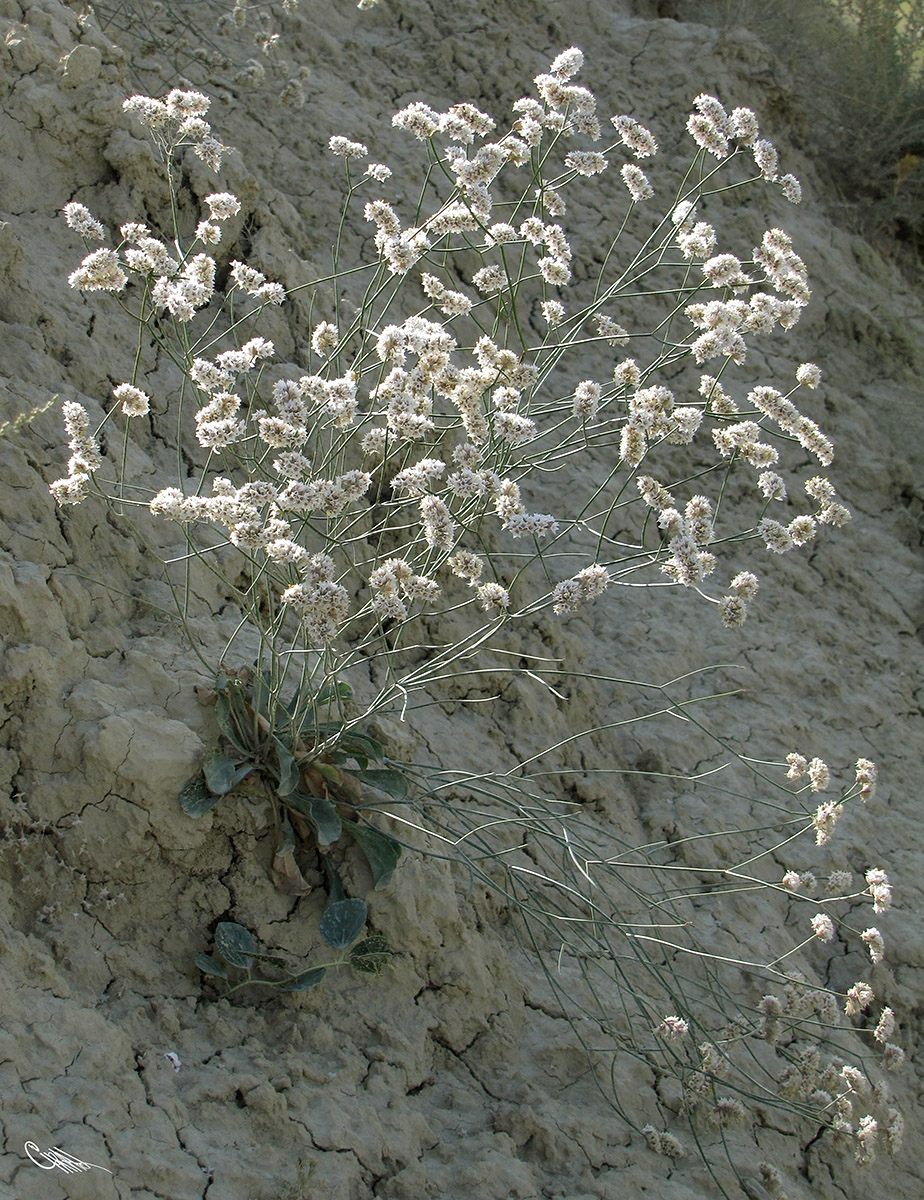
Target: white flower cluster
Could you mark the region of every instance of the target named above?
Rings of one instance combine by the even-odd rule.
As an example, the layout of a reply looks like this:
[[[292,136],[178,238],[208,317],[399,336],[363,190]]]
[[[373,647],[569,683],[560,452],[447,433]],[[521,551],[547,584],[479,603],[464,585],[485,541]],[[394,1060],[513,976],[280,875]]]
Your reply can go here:
[[[818,427],[773,387],[753,387],[743,413],[714,376],[702,376],[699,399],[683,405],[660,383],[645,348],[588,379],[569,380],[562,398],[549,385],[550,371],[570,346],[624,347],[644,335],[613,318],[648,268],[637,264],[610,288],[602,273],[592,303],[563,303],[548,294],[581,278],[564,225],[565,188],[591,187],[614,151],[583,147],[602,138],[594,95],[575,82],[584,54],[571,46],[535,79],[538,97],[517,99],[510,133],[498,132],[492,116],[467,102],[438,111],[417,100],[394,115],[393,124],[423,142],[447,186],[406,224],[387,199],[369,199],[363,213],[374,228],[376,285],[360,325],[338,308],[309,332],[317,374],[278,380],[261,395],[260,378],[275,347],[257,336],[232,350],[187,352],[186,373],[200,394],[194,432],[201,448],[224,457],[234,479],[160,490],[151,510],[188,526],[201,522],[221,527],[230,543],[258,560],[321,641],[346,617],[342,565],[318,575],[311,551],[347,537],[349,568],[369,590],[361,614],[408,620],[415,601],[439,597],[438,571],[448,569],[469,583],[484,611],[507,612],[511,600],[494,562],[460,546],[488,515],[516,542],[564,537],[573,528],[549,513],[531,511],[529,483],[538,463],[552,471],[585,446],[619,439],[620,469],[633,473],[657,446],[691,444],[707,417],[718,454],[753,466],[762,496],[783,503],[787,485],[774,470],[780,454],[762,438],[769,423],[829,464],[833,450]],[[810,295],[804,264],[781,229],[768,229],[750,261],[719,249],[715,228],[696,217],[703,181],[682,195],[664,226],[663,249],[673,243],[691,268],[677,298],[692,326],[667,356],[745,361],[750,336],[794,325]],[[218,267],[210,253],[242,206],[234,195],[210,194],[190,247],[163,241],[142,223],[124,224],[119,246],[94,250],[71,277],[72,287],[119,291],[134,275],[143,278],[148,300],[183,326],[213,299]],[[663,537],[655,560],[670,580],[693,589],[716,569],[713,501],[703,494],[679,503],[653,475],[639,475],[636,484]],[[778,177],[778,157],[749,109],[726,110],[717,98],[698,95],[687,127],[699,145],[719,159],[751,152],[762,175],[794,197],[797,181]],[[134,96],[124,106],[147,126],[166,155],[188,145],[208,162],[222,151],[207,123],[208,97],[176,88],[163,100]],[[756,531],[776,553],[811,541],[819,524],[838,524],[849,517],[825,479],[805,485],[819,509],[783,524],[763,516]],[[631,116],[616,115],[617,152],[633,158],[619,168],[634,206],[654,194],[644,170],[659,151],[655,136]],[[549,603],[565,614],[601,593],[616,576],[596,562],[552,587]],[[330,153],[345,160],[350,194],[391,177],[383,164],[367,164],[368,146],[337,133],[328,142]],[[231,260],[226,292],[242,292],[262,304],[281,304],[286,290],[243,261]],[[755,575],[741,570],[717,603],[726,626],[741,625],[759,587]],[[402,280],[416,265],[427,306],[405,320],[393,314]],[[86,240],[105,241],[107,231],[82,205],[72,201],[64,217]],[[90,476],[78,455],[70,478],[55,485],[63,503],[81,497]],[[151,400],[132,382],[114,392],[126,415],[143,416]],[[529,182],[516,205],[495,184],[530,163]],[[538,344],[528,344],[534,314],[514,313],[527,294],[545,326]],[[368,519],[393,558],[361,551]],[[805,362],[796,373],[797,386],[817,387],[819,368]],[[463,245],[479,259],[461,272],[452,253]],[[360,451],[371,460],[369,472],[355,469]],[[364,501],[376,474],[375,504]],[[509,551],[525,562],[529,546]],[[483,582],[487,564],[496,581]]]
[[[675,1136],[667,1131],[657,1131],[653,1125],[645,1125],[641,1131],[647,1145],[654,1153],[659,1154],[674,1160],[684,1157],[687,1151]]]
[[[734,136],[735,130],[732,120],[722,104],[714,97],[704,93],[694,99],[694,111],[688,118],[687,129],[697,144],[719,159],[726,157],[730,151],[729,139]]]
[[[72,455],[68,463],[68,475],[51,483],[48,489],[59,505],[75,505],[81,502],[88,493],[91,473],[97,470],[103,462],[97,437],[89,430],[89,416],[85,408],[76,401],[67,401],[62,406],[62,415]]]
[[[472,310],[472,301],[462,292],[447,288],[438,277],[425,272],[422,276],[422,283],[425,293],[437,306],[441,312],[450,317],[465,315]],[[478,288],[477,277],[474,281]],[[502,280],[500,287],[504,284]]]
[[[328,642],[336,636],[349,613],[349,596],[345,588],[331,578],[332,565],[326,555],[313,556],[328,561],[314,567],[314,577],[309,581],[292,585],[283,592],[281,602],[293,610],[304,624],[310,642],[315,645]]]
[[[825,466],[829,465],[833,458],[833,445],[813,421],[801,414],[793,402],[771,387],[761,386],[753,389],[748,395],[747,400],[750,406],[773,421],[785,433],[793,437]]]
[[[713,540],[713,515],[710,501],[706,496],[696,495],[687,503],[683,515],[673,506],[659,511],[658,525],[667,540],[669,556],[660,568],[673,582],[689,588],[714,571],[716,564],[715,556],[704,548]]]
[[[431,245],[424,229],[414,228],[403,231],[398,217],[393,208],[382,199],[368,202],[364,211],[366,219],[376,225],[375,244],[385,261],[390,272],[395,275],[404,275],[410,270]]]
[[[623,144],[639,159],[652,157],[658,153],[658,144],[651,132],[630,116],[624,115],[616,115],[611,118],[611,122],[614,126]]]
[[[150,296],[156,306],[168,312],[180,323],[188,323],[198,310],[208,304],[214,293],[216,266],[214,258],[203,252],[181,259],[172,254],[166,244],[141,223],[131,222],[120,227],[122,241],[117,249],[100,248],[85,257],[80,267],[68,276],[70,287],[85,291],[122,291],[133,274],[150,281]],[[216,245],[221,239],[221,223],[239,212],[240,202],[231,193],[213,193],[205,198],[210,214],[197,225],[196,241]],[[281,303],[285,291],[277,284],[267,284],[263,276],[239,263],[233,263],[232,276],[238,286],[242,286],[265,302]],[[64,212],[69,225],[84,233],[92,227],[102,237],[106,232],[81,205],[67,205]]]
[[[174,89],[162,100],[136,94],[123,102],[123,109],[133,115],[150,130],[158,143],[171,155],[179,146],[190,145],[195,154],[213,170],[217,172],[228,149],[213,136],[210,125],[204,119],[210,107],[210,98],[199,92]]]
[[[672,444],[685,444],[692,441],[701,424],[703,416],[703,408],[689,406],[675,407],[673,393],[661,384],[637,390],[628,400],[628,419],[621,433],[620,456],[629,467],[639,466],[647,451],[649,439],[662,438]],[[635,372],[626,370],[627,364],[635,365],[630,359],[622,365],[624,378],[635,378]]]
[[[103,248],[90,253],[84,258],[80,266],[68,276],[69,285],[73,288],[86,291],[108,291],[117,292],[122,290],[128,281],[128,277],[123,270],[117,252],[107,248]]]
[[[816,501],[818,508],[815,514],[815,520],[819,523],[825,525],[840,526],[852,519],[849,510],[835,499],[836,491],[827,478],[816,476],[805,482],[804,489],[807,495]]]
[[[892,891],[887,874],[879,868],[870,868],[865,875],[865,879],[868,886],[868,891],[873,900],[873,911],[878,914],[884,912],[890,908],[892,903]]]
[[[687,120],[687,129],[698,145],[718,159],[722,159],[729,155],[733,139],[741,147],[749,147],[761,176],[771,182],[778,182],[785,198],[792,203],[799,203],[802,195],[801,185],[793,174],[778,176],[779,156],[771,142],[760,138],[757,117],[749,108],[736,108],[729,114],[717,98],[704,93],[694,99],[694,111]]]
[[[741,572],[732,579],[730,585],[731,591],[719,601],[719,610],[723,624],[728,628],[738,627],[744,623],[751,603],[756,595],[759,587],[758,577],[749,572]]]
[[[686,1019],[673,1015],[664,1017],[654,1031],[655,1035],[666,1040],[681,1040],[689,1034],[689,1025]]]
[[[96,220],[85,206],[77,202],[69,202],[62,211],[68,225],[83,237],[88,240],[103,242],[107,239],[107,232],[104,226]]]
[[[871,798],[875,791],[878,779],[878,771],[875,763],[865,758],[859,758],[856,763],[856,783],[859,788],[861,799],[865,802]]]
[[[268,282],[263,274],[255,269],[234,259],[231,264],[230,272],[234,286],[256,298],[262,303],[267,303],[277,305],[281,304],[285,298],[285,290],[281,284],[274,282]]]
[[[636,164],[628,163],[623,165],[620,172],[632,199],[636,203],[654,196],[654,189],[644,172]]]
[[[431,578],[414,573],[406,560],[399,558],[389,558],[370,574],[369,583],[373,590],[373,609],[380,619],[402,621],[408,618],[407,602],[416,599],[431,603],[440,597],[441,591],[438,583]]]
[[[131,384],[124,383],[117,386],[113,391],[113,396],[120,402],[123,413],[128,416],[133,417],[146,415],[150,409],[150,398],[142,390]]]
[[[594,95],[587,89],[570,82],[583,63],[583,54],[575,47],[557,57],[548,73],[538,75],[535,82],[542,101],[523,97],[513,105],[516,116],[512,131],[498,141],[487,141],[476,150],[467,150],[477,138],[484,138],[496,127],[493,119],[470,104],[455,105],[443,114],[418,101],[409,105],[393,116],[393,124],[421,140],[445,139],[454,143],[442,150],[442,160],[455,180],[457,192],[419,228],[403,231],[393,210],[382,202],[367,205],[366,216],[377,224],[376,243],[391,273],[404,274],[428,247],[430,239],[458,232],[485,231],[485,249],[520,239],[535,246],[544,245],[546,253],[536,263],[544,281],[561,288],[571,282],[571,250],[559,225],[545,225],[539,216],[527,218],[517,230],[502,222],[490,223],[494,199],[490,189],[505,165],[520,166],[529,160],[531,147],[539,147],[545,130],[563,137],[587,136],[592,142],[601,136]],[[564,166],[571,178],[597,175],[607,168],[606,156],[594,150],[572,150],[565,155]],[[493,296],[510,284],[506,272],[499,263],[487,263],[474,274],[473,284],[485,296]],[[537,194],[537,202],[551,216],[560,216],[566,209],[556,187],[542,187]],[[449,304],[462,310],[465,301],[452,292]],[[630,187],[645,189],[634,174],[626,178]]]

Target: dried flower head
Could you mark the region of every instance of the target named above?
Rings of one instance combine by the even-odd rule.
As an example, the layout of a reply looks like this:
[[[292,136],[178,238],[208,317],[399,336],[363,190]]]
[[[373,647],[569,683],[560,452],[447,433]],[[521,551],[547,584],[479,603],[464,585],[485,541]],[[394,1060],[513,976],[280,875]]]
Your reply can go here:
[[[734,1097],[720,1097],[710,1111],[709,1116],[710,1123],[719,1128],[725,1128],[746,1123],[748,1119],[748,1111],[742,1102]]]
[[[95,219],[85,206],[77,202],[69,202],[62,211],[68,225],[85,238],[101,242],[106,240],[107,233],[103,225]]]
[[[121,404],[123,413],[130,417],[147,415],[150,408],[150,398],[142,391],[129,383],[124,383],[117,386],[113,391],[113,395]]]
[[[835,824],[840,814],[840,808],[838,804],[833,802],[828,802],[820,805],[817,809],[812,823],[816,833],[816,845],[826,845],[833,834]]]
[[[884,958],[884,940],[879,930],[872,926],[861,934],[861,939],[866,945],[869,951],[872,963],[875,965],[881,963]]]
[[[654,1031],[655,1035],[666,1040],[678,1040],[684,1038],[689,1032],[689,1026],[687,1020],[674,1015],[664,1017]]]
[[[874,992],[868,984],[862,981],[857,981],[847,992],[847,999],[845,1010],[848,1016],[856,1015],[865,1010],[875,999]]]
[[[687,1152],[682,1143],[673,1135],[663,1130],[660,1134],[660,1153],[672,1160],[676,1160],[685,1156]]]
[[[628,163],[623,165],[620,172],[633,201],[637,202],[654,196],[654,189],[644,172],[634,164]]]
[[[875,1148],[878,1135],[878,1122],[869,1114],[861,1118],[856,1136],[856,1151],[855,1156],[858,1166],[866,1166],[872,1163],[875,1157]]]
[[[489,582],[479,586],[476,590],[476,595],[480,606],[487,611],[501,610],[505,611],[509,608],[510,598],[508,591],[497,583]]]
[[[866,872],[865,877],[869,892],[874,902],[873,909],[877,914],[885,911],[891,907],[892,901],[892,891],[887,874],[879,868],[871,868]]]
[[[334,135],[329,138],[328,147],[333,155],[349,159],[367,157],[368,149],[364,144],[351,141],[344,136]]]
[[[882,1059],[883,1065],[887,1070],[899,1070],[904,1063],[905,1053],[901,1048],[893,1043],[886,1043],[883,1047]]]
[[[115,251],[103,248],[93,252],[84,258],[80,267],[68,276],[68,283],[73,288],[85,291],[121,291],[129,280],[122,268],[118,255]]]
[[[876,764],[867,759],[859,758],[856,764],[856,783],[860,789],[860,795],[864,802],[874,794],[877,782],[878,774]]]

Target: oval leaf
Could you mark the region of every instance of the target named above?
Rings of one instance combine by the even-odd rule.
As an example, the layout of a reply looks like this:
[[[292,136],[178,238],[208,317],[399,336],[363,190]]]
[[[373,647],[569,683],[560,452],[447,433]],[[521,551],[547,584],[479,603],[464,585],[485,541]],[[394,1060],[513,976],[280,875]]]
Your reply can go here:
[[[344,949],[357,939],[365,924],[367,912],[366,903],[357,897],[334,902],[328,906],[320,921],[320,932],[325,941],[335,949]]]
[[[349,957],[351,966],[355,969],[362,972],[377,975],[381,974],[391,957],[392,951],[386,939],[379,935],[374,935],[360,941],[351,949]]]
[[[228,974],[223,964],[216,959],[206,954],[199,953],[194,956],[194,961],[201,971],[206,974],[217,976],[226,980],[228,979]]]
[[[397,800],[402,800],[406,798],[408,791],[408,785],[404,775],[398,771],[389,769],[370,769],[362,772],[359,776],[362,783],[384,793]]]
[[[384,751],[380,743],[368,735],[352,732],[339,739],[336,749],[347,757],[353,757],[358,761],[361,759],[366,760],[383,761]]]
[[[336,784],[340,783],[341,773],[338,767],[333,764],[316,760],[311,763],[311,769],[330,782]]]
[[[254,767],[249,761],[240,766],[238,760],[231,759],[217,750],[213,750],[205,755],[203,762],[203,772],[208,789],[217,796],[225,795],[242,780]]]
[[[237,923],[222,922],[216,927],[215,941],[216,950],[226,962],[233,966],[246,969],[251,967],[254,961],[252,954],[256,949],[256,943],[250,931]]]
[[[297,791],[285,797],[285,804],[307,817],[315,831],[319,845],[323,847],[331,846],[341,835],[342,831],[341,820],[333,803],[324,798],[310,796]]]
[[[326,974],[326,968],[322,967],[316,967],[300,974],[289,984],[280,989],[288,992],[305,991],[315,987],[322,981]]]
[[[215,805],[221,797],[209,789],[203,776],[200,774],[189,781],[182,790],[179,796],[179,801],[183,812],[192,817],[201,817]]]
[[[367,859],[373,879],[374,886],[378,887],[388,882],[392,876],[402,853],[402,847],[395,839],[373,827],[350,821],[343,821],[349,831]]]
[[[298,787],[300,780],[300,771],[297,765],[293,754],[277,736],[273,738],[279,765],[279,781],[276,793],[281,797],[287,796]]]
[[[219,690],[216,698],[215,713],[218,725],[225,737],[242,753],[248,753],[247,747],[243,744],[238,733],[237,727],[232,715],[232,706],[228,692]]]

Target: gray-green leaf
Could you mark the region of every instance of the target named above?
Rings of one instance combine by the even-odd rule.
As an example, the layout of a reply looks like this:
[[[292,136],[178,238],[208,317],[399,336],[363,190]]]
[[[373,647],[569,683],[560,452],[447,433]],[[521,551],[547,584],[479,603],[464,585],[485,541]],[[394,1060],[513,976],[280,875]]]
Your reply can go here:
[[[246,969],[251,967],[254,961],[253,954],[256,949],[256,942],[249,930],[239,924],[231,922],[220,922],[216,928],[215,935],[215,946],[217,951],[226,962],[233,966]]]
[[[293,754],[277,736],[273,738],[279,765],[279,782],[276,793],[281,797],[286,797],[298,787],[300,780],[300,771],[297,765]]]
[[[194,955],[194,962],[203,973],[220,977],[227,980],[228,976],[227,972],[223,964],[216,959],[206,954],[201,953]]]
[[[209,789],[202,774],[198,774],[186,784],[179,795],[179,801],[183,812],[192,817],[200,817],[212,808],[221,797]]]
[[[344,819],[344,824],[366,857],[373,879],[374,886],[378,887],[388,882],[392,876],[402,853],[402,847],[394,838],[370,826]]]
[[[334,684],[324,684],[313,697],[312,703],[317,707],[333,702],[334,700],[347,701],[353,697],[353,691],[349,684],[342,682]]]
[[[297,791],[285,797],[286,805],[307,817],[314,828],[320,846],[325,847],[330,846],[341,836],[342,830],[341,820],[333,803],[325,798],[309,796],[302,792]]]
[[[356,970],[366,973],[380,975],[391,957],[391,949],[386,939],[379,935],[372,935],[359,942],[351,949],[349,957],[351,966]]]
[[[371,769],[360,772],[358,776],[361,782],[376,789],[397,800],[402,800],[406,798],[408,791],[408,784],[403,774],[396,770],[384,769]]]
[[[304,991],[315,987],[322,981],[326,974],[326,968],[322,967],[316,967],[304,972],[300,974],[289,984],[284,986],[281,990],[289,992]]]
[[[335,949],[344,949],[357,939],[365,924],[367,912],[366,903],[357,897],[338,901],[329,905],[320,920],[320,932],[325,941]]]
[[[212,750],[203,758],[203,772],[207,786],[217,797],[227,793],[248,774],[254,769],[252,763],[246,762],[241,766],[237,760],[229,758],[218,750]]]
[[[240,751],[245,754],[250,753],[243,743],[239,735],[235,721],[232,715],[232,703],[227,692],[218,690],[215,707],[216,720],[224,736]]]
[[[354,757],[358,762],[362,759],[382,762],[384,755],[384,750],[379,742],[367,735],[355,732],[351,732],[340,739],[337,744],[337,750],[349,757]]]

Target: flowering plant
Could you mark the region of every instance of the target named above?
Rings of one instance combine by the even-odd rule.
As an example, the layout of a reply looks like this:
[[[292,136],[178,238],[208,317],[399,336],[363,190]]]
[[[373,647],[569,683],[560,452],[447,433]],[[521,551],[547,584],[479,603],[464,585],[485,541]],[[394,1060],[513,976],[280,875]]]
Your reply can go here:
[[[716,226],[703,218],[746,187],[771,187],[796,204],[802,192],[746,107],[728,112],[715,96],[697,95],[686,126],[695,148],[686,173],[654,187],[655,135],[627,114],[601,122],[593,93],[574,82],[584,55],[571,47],[535,79],[537,95],[518,99],[509,131],[469,102],[438,112],[418,101],[397,112],[392,124],[419,143],[425,166],[409,216],[387,198],[391,168],[368,161],[366,145],[335,134],[328,147],[345,165],[345,197],[330,275],[288,289],[232,255],[226,235],[242,207],[234,194],[215,190],[193,229],[179,215],[180,155],[189,151],[217,171],[228,149],[211,133],[206,95],[176,88],[162,100],[134,95],[124,106],[154,137],[170,183],[172,226],[164,232],[130,221],[110,248],[105,228],[77,201],[64,209],[68,223],[96,248],[68,278],[74,289],[111,292],[180,371],[178,395],[151,400],[142,350],[99,425],[74,401],[63,407],[73,457],[50,491],[65,506],[97,493],[123,513],[140,508],[175,525],[183,547],[167,574],[183,609],[195,568],[211,570],[241,613],[233,635],[215,656],[213,700],[228,750],[209,757],[182,801],[196,815],[237,787],[264,795],[276,814],[276,881],[298,894],[306,888],[293,856],[305,842],[326,853],[345,834],[361,847],[376,883],[392,876],[403,835],[413,828],[477,864],[501,856],[510,898],[526,875],[555,898],[540,905],[514,900],[548,935],[578,922],[570,943],[590,995],[596,995],[586,961],[596,957],[637,1000],[645,1030],[631,1043],[647,1061],[662,1053],[684,1081],[684,1110],[705,1109],[717,1129],[744,1118],[742,1102],[715,1089],[735,1069],[741,1094],[754,1094],[740,1046],[755,1036],[778,1048],[788,1062],[780,1094],[846,1133],[857,1080],[817,1053],[809,1066],[796,1041],[806,1027],[837,1020],[834,996],[770,964],[784,995],[765,995],[741,1021],[706,1019],[719,982],[708,972],[685,991],[645,944],[713,959],[698,948],[630,930],[627,858],[599,853],[574,808],[540,798],[530,783],[396,767],[369,721],[388,709],[406,716],[420,695],[478,675],[528,674],[555,690],[543,665],[505,666],[506,626],[576,613],[609,589],[671,586],[708,605],[727,628],[742,626],[758,594],[758,576],[740,561],[750,548],[783,555],[850,517],[827,477],[807,472],[798,489],[787,457],[831,464],[833,444],[799,405],[822,381],[818,366],[802,362],[789,386],[733,383],[751,342],[794,327],[811,295],[806,268],[783,229],[769,228],[748,252],[723,249]],[[564,228],[568,205],[622,159],[614,232],[585,265]],[[177,476],[145,496],[126,476],[130,424],[173,421]],[[296,365],[281,365],[259,322],[306,290],[321,313]],[[845,802],[870,795],[876,771],[864,758],[840,799],[785,819],[824,845]],[[482,831],[501,810],[536,843],[531,870],[485,847]],[[804,876],[768,883],[743,869],[777,849],[772,840],[721,877],[777,890],[806,887]],[[788,773],[814,793],[831,787],[827,765],[791,754]],[[633,852],[654,879],[669,876],[658,845]],[[376,253],[357,252],[345,234],[361,213]],[[100,441],[125,420],[121,469]],[[834,936],[831,915],[815,915],[806,945]],[[673,1157],[680,1143],[651,1126],[648,1144]],[[441,803],[459,790],[488,799],[487,808]],[[867,1008],[872,996],[858,983],[846,1013]],[[889,881],[877,867],[866,879],[880,902]],[[872,1125],[860,1125],[857,1156],[870,1156]],[[667,710],[689,719],[686,704],[663,687]],[[860,936],[878,962],[882,936],[870,929]],[[348,903],[328,857],[333,903]],[[631,969],[611,940],[632,938]],[[685,1049],[693,1028],[705,1038],[697,1051]],[[690,1008],[657,1020],[657,1005]]]

